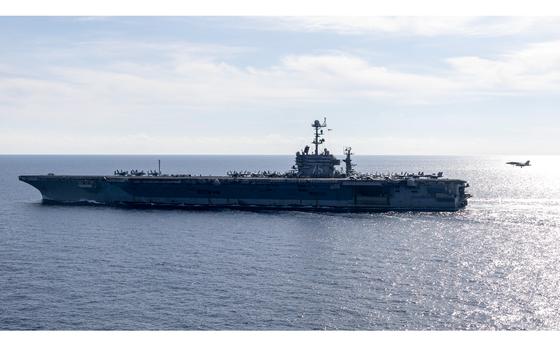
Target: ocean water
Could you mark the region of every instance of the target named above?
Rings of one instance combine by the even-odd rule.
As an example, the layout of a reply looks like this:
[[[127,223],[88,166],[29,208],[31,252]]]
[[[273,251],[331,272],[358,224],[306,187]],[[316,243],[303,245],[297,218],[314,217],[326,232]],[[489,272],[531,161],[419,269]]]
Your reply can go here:
[[[505,165],[506,160],[524,161],[526,157],[446,157],[356,156],[359,171],[445,172],[445,176],[469,180],[472,197],[466,209],[456,213],[396,213],[352,214],[277,212],[151,210],[41,205],[39,191],[16,179],[19,174],[110,174],[114,169],[155,168],[160,158],[164,173],[223,174],[228,170],[285,170],[292,166],[292,156],[0,156],[0,329],[89,330],[99,329],[246,330],[319,330],[353,329],[376,330],[560,329],[560,157],[530,157],[534,166],[520,169]]]

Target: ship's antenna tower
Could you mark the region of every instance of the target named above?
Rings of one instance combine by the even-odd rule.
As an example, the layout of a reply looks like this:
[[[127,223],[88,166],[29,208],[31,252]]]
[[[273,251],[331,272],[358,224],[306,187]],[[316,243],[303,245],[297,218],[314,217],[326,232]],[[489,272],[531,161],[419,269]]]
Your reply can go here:
[[[344,152],[346,156],[343,160],[345,162],[346,168],[345,167],[346,176],[349,176],[353,174],[354,173],[353,166],[354,168],[355,164],[353,164],[350,156],[355,154],[351,153],[352,148],[350,147],[346,147],[344,151]]]
[[[326,122],[326,118],[325,116],[323,123],[321,124],[319,120],[315,120],[313,124],[311,126],[316,129],[315,130],[315,134],[313,142],[312,142],[315,146],[315,155],[319,155],[318,148],[319,144],[321,144],[325,142],[325,138],[319,138],[322,137],[324,133],[323,132],[322,128],[328,127],[327,126]]]

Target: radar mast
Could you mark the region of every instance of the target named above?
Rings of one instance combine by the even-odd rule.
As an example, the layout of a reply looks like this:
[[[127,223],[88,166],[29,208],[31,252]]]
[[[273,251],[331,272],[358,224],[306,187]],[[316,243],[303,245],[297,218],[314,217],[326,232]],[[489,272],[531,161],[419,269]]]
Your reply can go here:
[[[315,130],[315,134],[314,139],[312,142],[315,146],[315,155],[319,155],[319,153],[318,148],[319,144],[323,144],[326,140],[324,138],[320,138],[318,137],[322,137],[324,133],[322,129],[323,128],[327,127],[326,121],[326,117],[325,116],[323,123],[321,124],[319,120],[315,120],[313,124],[311,126],[316,129]]]
[[[351,176],[354,172],[353,167],[356,165],[352,163],[351,156],[354,153],[351,153],[352,149],[351,147],[346,147],[344,151],[344,153],[346,157],[341,161],[345,162],[346,167],[345,169],[346,175],[347,177]]]

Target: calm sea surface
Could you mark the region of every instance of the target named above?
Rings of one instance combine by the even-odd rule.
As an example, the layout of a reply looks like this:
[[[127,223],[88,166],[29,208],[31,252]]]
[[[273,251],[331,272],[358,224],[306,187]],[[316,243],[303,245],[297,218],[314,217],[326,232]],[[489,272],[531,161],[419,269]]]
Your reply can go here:
[[[456,213],[327,214],[294,212],[267,212],[146,210],[93,207],[42,206],[39,191],[17,180],[18,174],[110,174],[116,169],[155,168],[160,158],[164,173],[223,174],[228,170],[286,170],[293,164],[292,156],[0,156],[0,329],[260,329],[273,330],[296,329],[457,329],[560,329],[560,157],[530,157],[534,166],[521,169],[504,165],[505,161],[526,161],[525,157],[414,157],[382,156],[356,157],[359,171],[418,171],[431,172],[444,171],[446,176],[469,180],[472,198],[467,209]]]

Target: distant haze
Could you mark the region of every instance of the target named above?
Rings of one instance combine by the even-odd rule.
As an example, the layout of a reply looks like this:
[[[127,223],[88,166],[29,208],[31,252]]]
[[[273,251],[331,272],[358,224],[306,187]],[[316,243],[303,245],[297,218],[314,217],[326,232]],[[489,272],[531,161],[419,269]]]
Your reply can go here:
[[[339,155],[344,146],[352,146],[357,154],[457,155],[512,154],[560,154],[560,18],[490,17],[473,18],[381,17],[367,18],[269,17],[0,17],[0,153],[126,154],[291,154],[311,142],[311,121],[328,117],[327,148]]]

